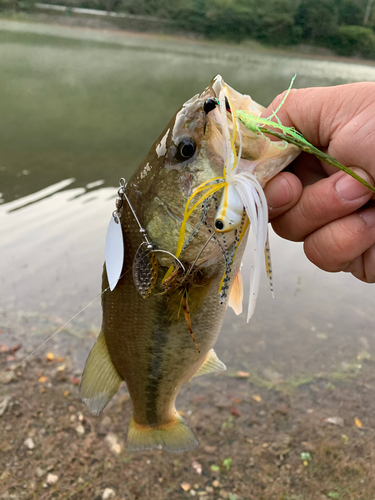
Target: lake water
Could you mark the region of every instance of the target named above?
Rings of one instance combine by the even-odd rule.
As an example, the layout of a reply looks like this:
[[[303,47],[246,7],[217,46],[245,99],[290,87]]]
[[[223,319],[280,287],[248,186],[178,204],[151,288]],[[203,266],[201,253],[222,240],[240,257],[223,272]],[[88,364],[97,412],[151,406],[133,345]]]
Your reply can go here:
[[[265,105],[287,88],[293,75],[298,72],[295,87],[333,85],[363,80],[375,80],[375,67],[254,52],[241,47],[152,36],[52,26],[0,20],[0,468],[1,498],[101,498],[106,488],[113,488],[117,498],[168,500],[187,498],[246,500],[329,500],[368,500],[374,497],[375,390],[374,285],[363,284],[350,275],[323,273],[305,258],[301,244],[288,242],[271,233],[275,296],[272,300],[265,275],[262,281],[257,308],[250,323],[228,310],[215,351],[228,367],[228,371],[195,378],[181,388],[177,405],[199,436],[200,445],[192,452],[174,455],[156,451],[136,454],[123,449],[118,456],[109,447],[109,436],[123,446],[132,409],[124,386],[98,419],[90,415],[78,396],[77,378],[101,325],[100,290],[106,228],[110,219],[120,177],[129,177],[179,106],[207,86],[213,76],[220,72],[229,84]],[[42,346],[25,368],[7,372],[61,327],[62,331]],[[47,487],[48,475],[40,477],[39,468],[56,473],[57,485]],[[23,344],[12,358],[3,348]],[[50,351],[63,359],[46,362],[45,354]],[[250,264],[244,259],[245,292]],[[3,385],[4,377],[16,373],[16,379]],[[35,442],[34,450],[26,448],[27,437]]]
[[[219,72],[230,85],[265,105],[288,86],[293,75],[298,74],[294,87],[323,86],[375,79],[375,67],[254,52],[241,47],[126,33],[114,33],[4,21],[0,21],[0,267],[0,318],[4,342],[9,338],[21,341],[26,352],[67,321],[100,293],[105,231],[112,212],[119,178],[129,177],[178,107],[189,98],[207,86],[213,76]],[[350,362],[360,351],[373,352],[373,286],[364,284],[345,274],[331,275],[317,269],[304,257],[301,245],[284,241],[272,234],[272,248],[276,299],[272,300],[264,278],[255,315],[248,326],[244,316],[237,317],[229,310],[217,348],[230,370],[257,370],[267,378],[295,376],[329,370]],[[101,321],[100,301],[98,298],[50,343],[56,349],[70,347],[80,367]]]

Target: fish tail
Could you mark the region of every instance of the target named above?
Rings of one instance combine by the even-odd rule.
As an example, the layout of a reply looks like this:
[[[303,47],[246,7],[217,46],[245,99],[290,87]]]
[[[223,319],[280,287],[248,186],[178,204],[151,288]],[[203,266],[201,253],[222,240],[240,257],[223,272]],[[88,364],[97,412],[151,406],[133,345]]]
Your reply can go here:
[[[99,415],[117,391],[122,381],[122,380],[113,364],[109,354],[105,338],[103,331],[101,331],[87,359],[81,381],[80,388],[80,392],[83,402],[85,402],[92,414]]]
[[[198,444],[197,437],[184,419],[177,413],[175,419],[170,423],[158,426],[138,425],[132,417],[129,425],[128,434],[128,439],[127,443],[130,450],[142,451],[159,447],[169,452],[173,453],[187,451],[194,449]]]

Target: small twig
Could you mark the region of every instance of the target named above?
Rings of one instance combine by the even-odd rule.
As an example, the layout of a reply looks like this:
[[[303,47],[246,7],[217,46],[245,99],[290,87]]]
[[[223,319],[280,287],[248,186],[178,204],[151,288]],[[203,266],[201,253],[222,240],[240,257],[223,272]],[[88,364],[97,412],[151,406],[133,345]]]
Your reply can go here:
[[[312,154],[322,161],[332,166],[340,169],[360,182],[373,192],[375,193],[375,187],[371,185],[364,179],[355,172],[349,168],[345,166],[339,162],[333,157],[324,153],[317,148],[310,144],[306,144],[304,138],[299,139],[296,137],[290,136],[286,134],[271,130],[265,127],[260,126],[259,129],[262,133],[266,133],[274,136],[298,147],[303,151],[307,153]]]
[[[190,310],[188,304],[187,290],[186,289],[182,298],[182,306],[184,313],[185,319],[191,336],[198,353],[200,353],[199,347],[198,346],[194,335],[192,330],[191,323]]]
[[[78,493],[82,491],[88,487],[91,483],[89,481],[85,483],[76,490],[73,492],[72,492],[65,497],[64,498],[63,500],[68,500]]]
[[[373,192],[375,193],[375,187],[370,184],[364,179],[351,169],[338,162],[335,158],[321,151],[306,140],[298,131],[291,127],[283,126],[280,121],[276,124],[269,119],[263,118],[258,118],[243,111],[239,111],[237,115],[240,121],[250,130],[255,133],[262,134],[268,134],[293,145],[305,152],[314,155],[320,160],[343,171],[364,185]],[[276,129],[281,130],[281,132],[277,131]]]

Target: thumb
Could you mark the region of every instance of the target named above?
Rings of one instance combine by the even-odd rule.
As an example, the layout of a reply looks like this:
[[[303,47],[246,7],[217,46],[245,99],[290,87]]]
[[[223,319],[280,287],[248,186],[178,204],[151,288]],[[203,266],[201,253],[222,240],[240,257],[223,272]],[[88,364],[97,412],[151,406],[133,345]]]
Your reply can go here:
[[[287,90],[276,97],[270,105],[263,112],[261,116],[267,119],[278,107],[284,98],[286,99],[277,113],[282,124],[289,127],[293,127],[302,133],[307,140],[317,147],[327,147],[335,134],[358,112],[359,103],[367,104],[369,93],[374,97],[375,85],[367,82],[349,84],[332,87],[327,87],[299,89],[292,89],[286,97]]]

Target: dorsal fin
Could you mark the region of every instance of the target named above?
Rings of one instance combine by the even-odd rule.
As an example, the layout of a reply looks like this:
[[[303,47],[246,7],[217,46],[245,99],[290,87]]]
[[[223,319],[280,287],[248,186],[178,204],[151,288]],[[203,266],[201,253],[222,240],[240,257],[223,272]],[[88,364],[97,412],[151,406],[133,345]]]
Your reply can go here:
[[[233,282],[229,297],[228,305],[232,308],[236,315],[242,314],[243,291],[243,282],[241,272],[239,269],[233,281]]]
[[[206,357],[201,366],[193,376],[194,377],[214,372],[219,371],[225,371],[226,367],[224,363],[218,358],[214,350],[212,348],[206,356]]]

